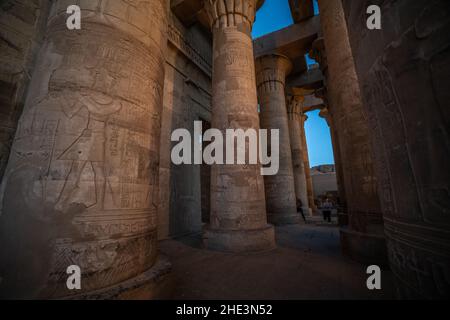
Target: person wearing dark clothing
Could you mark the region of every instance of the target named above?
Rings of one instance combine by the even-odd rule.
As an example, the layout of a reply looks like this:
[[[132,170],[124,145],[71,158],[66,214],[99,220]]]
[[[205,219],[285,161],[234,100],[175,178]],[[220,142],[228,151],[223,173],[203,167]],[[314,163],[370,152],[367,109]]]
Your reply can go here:
[[[302,203],[303,202],[299,199],[297,199],[297,212],[301,212],[299,213],[301,214],[304,221],[306,224],[306,219],[304,214],[302,206],[303,206]]]
[[[330,199],[326,199],[322,206],[322,212],[324,220],[325,221],[331,223],[331,217],[332,203],[328,200]]]

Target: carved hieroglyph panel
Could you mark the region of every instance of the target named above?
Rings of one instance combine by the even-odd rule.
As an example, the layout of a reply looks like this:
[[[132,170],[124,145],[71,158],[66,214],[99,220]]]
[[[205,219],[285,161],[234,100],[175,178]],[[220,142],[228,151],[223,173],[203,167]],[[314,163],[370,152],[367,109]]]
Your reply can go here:
[[[166,44],[165,35],[154,35],[154,30],[147,30],[150,41],[142,41],[139,33],[133,34],[133,28],[116,27],[119,20],[104,21],[104,13],[111,14],[111,1],[97,1],[99,6],[94,8],[91,18],[101,23],[83,22],[83,30],[71,32],[67,30],[58,16],[50,18],[47,35],[31,85],[27,103],[14,142],[2,189],[3,228],[14,226],[13,233],[40,226],[39,233],[27,233],[27,253],[35,251],[38,267],[22,265],[16,269],[21,272],[36,273],[35,283],[29,286],[47,296],[60,296],[69,294],[65,288],[66,269],[69,264],[79,264],[83,273],[84,290],[92,290],[114,284],[139,274],[152,266],[156,256],[156,221],[158,190],[160,128],[165,60],[162,51]],[[161,8],[164,1],[116,1],[150,10]],[[20,250],[14,250],[14,261],[27,261]],[[133,9],[128,8],[129,14],[119,23],[129,22]],[[164,13],[156,13],[155,21],[167,21],[158,18]],[[162,33],[162,26],[154,29]]]

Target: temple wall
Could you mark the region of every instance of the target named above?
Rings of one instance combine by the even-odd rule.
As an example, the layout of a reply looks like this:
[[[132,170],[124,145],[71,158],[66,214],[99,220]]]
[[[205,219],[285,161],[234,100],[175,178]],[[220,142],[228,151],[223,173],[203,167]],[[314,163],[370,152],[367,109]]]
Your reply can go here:
[[[449,33],[450,29],[450,7],[447,0],[393,1],[363,1],[343,0],[350,40],[372,137],[372,143],[376,157],[375,162],[391,268],[396,277],[399,296],[410,298],[442,298],[450,296],[450,196],[450,161],[450,115],[448,105],[450,94],[448,88],[450,69]],[[382,30],[369,31],[365,26],[366,20],[365,9],[371,4],[378,4],[382,10]]]
[[[178,128],[184,128],[189,130],[193,137],[194,121],[199,120],[210,121],[211,115],[211,55],[212,45],[211,41],[197,25],[187,29],[172,15],[169,26],[169,43],[166,64],[166,71],[161,141],[160,176],[160,193],[158,239],[184,235],[201,231],[202,221],[201,165],[173,165],[170,156],[172,147],[176,144],[170,141],[171,133]]]
[[[328,192],[338,191],[337,184],[336,175],[335,171],[330,173],[323,173],[313,174],[311,175],[313,184],[313,187],[314,193],[316,197],[324,195]]]

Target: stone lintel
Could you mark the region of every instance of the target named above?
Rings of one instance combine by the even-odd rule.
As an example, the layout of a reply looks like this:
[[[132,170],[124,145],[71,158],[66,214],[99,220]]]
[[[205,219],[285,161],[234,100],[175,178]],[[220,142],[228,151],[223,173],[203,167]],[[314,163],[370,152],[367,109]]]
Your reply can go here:
[[[269,54],[280,54],[288,57],[293,61],[299,58],[304,58],[304,54],[306,54],[311,46],[312,42],[317,38],[320,30],[320,19],[318,15],[283,29],[258,38],[253,41],[254,47],[254,54],[255,58]]]
[[[286,84],[288,87],[299,88],[315,89],[319,89],[323,87],[323,82],[324,78],[322,73],[319,68],[313,68],[315,69],[310,69],[305,72],[293,74],[287,78]]]
[[[313,0],[289,0],[289,4],[291,12],[292,17],[295,23],[297,23],[314,16],[314,9]]]
[[[325,106],[324,100],[315,96],[315,90],[308,89],[302,88],[294,88],[290,87],[287,91],[287,94],[291,96],[298,97],[303,97],[302,110],[303,113],[305,113],[316,110],[320,110],[324,108]]]
[[[206,30],[210,31],[209,19],[205,9],[205,3],[208,0],[171,0],[171,10],[184,25],[188,27],[196,23],[198,23],[203,26]],[[264,4],[265,0],[257,0],[257,10]]]
[[[203,8],[204,5],[203,0],[171,0],[171,8],[172,12],[176,15],[181,22],[187,26],[191,25],[198,21],[198,17],[199,13]]]

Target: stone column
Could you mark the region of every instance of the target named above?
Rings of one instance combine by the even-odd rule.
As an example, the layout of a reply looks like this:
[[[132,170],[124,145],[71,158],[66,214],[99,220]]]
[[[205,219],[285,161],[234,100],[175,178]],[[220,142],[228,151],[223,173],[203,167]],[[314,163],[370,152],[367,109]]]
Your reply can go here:
[[[285,80],[292,68],[292,64],[288,58],[278,55],[269,55],[257,58],[256,63],[256,78],[258,94],[260,105],[260,122],[261,128],[269,131],[273,129],[279,129],[279,169],[278,174],[264,177],[268,222],[276,225],[294,224],[299,222],[299,215],[296,209],[296,199],[289,130],[285,93]],[[270,138],[268,144],[270,150]]]
[[[338,220],[339,226],[344,226],[348,225],[348,218],[347,211],[345,190],[345,186],[343,178],[341,158],[340,154],[338,137],[335,131],[335,127],[333,123],[333,120],[327,107],[325,107],[320,111],[319,116],[325,119],[329,127],[333,150],[335,164],[335,168],[338,187],[339,201],[338,216]],[[321,98],[326,102],[326,96]]]
[[[213,88],[212,109],[212,127],[220,130],[225,134],[225,129],[254,129],[259,130],[259,118],[257,108],[257,100],[253,46],[251,35],[257,4],[255,0],[208,0],[205,5],[210,18],[213,37],[213,75],[212,84]],[[211,172],[211,208],[210,223],[204,234],[206,247],[211,249],[235,252],[257,251],[269,249],[275,247],[273,226],[267,224],[263,176],[260,171],[261,165],[213,165]]]
[[[306,137],[305,130],[305,123],[309,117],[301,111],[300,120],[301,140],[303,148],[303,158],[306,180],[307,185],[308,201],[310,209],[310,214],[313,215],[317,211],[317,207],[314,201],[314,195],[313,186],[310,167],[308,150]]]
[[[135,4],[125,0],[79,2],[83,16],[81,30],[67,30],[67,1],[53,1],[47,24],[45,40],[40,51],[2,185],[0,227],[0,259],[1,295],[10,298],[57,298],[64,297],[91,298],[151,298],[159,294],[153,278],[164,279],[170,265],[158,258],[156,228],[158,184],[160,122],[164,77],[168,0],[146,0]],[[68,290],[66,284],[68,276],[65,270],[72,265],[80,266],[82,290]]]
[[[329,108],[328,91],[327,93],[326,83],[329,76],[327,57],[323,39],[323,35],[319,32],[319,38],[314,41],[309,55],[318,62],[325,79],[325,87],[315,91],[315,96],[323,100],[325,107],[321,112],[320,116],[325,118],[330,129],[335,164],[339,198],[338,217],[338,222],[340,226],[344,226],[348,225],[347,203],[346,198],[344,177],[340,149],[339,136],[333,121]]]
[[[302,101],[303,97],[293,96],[288,98],[287,108],[288,112],[288,120],[290,137],[294,178],[296,197],[301,200],[303,213],[311,215],[311,210],[309,207],[309,203],[307,185],[304,162],[303,161],[303,154],[304,152],[301,134],[300,121]]]
[[[349,220],[349,228],[341,228],[341,243],[344,253],[356,260],[366,263],[382,265],[387,265],[387,259],[382,216],[377,189],[377,183],[373,165],[373,156],[367,119],[363,109],[358,80],[356,74],[341,2],[340,0],[319,0],[324,46],[327,54],[328,70],[327,84],[329,104],[329,108],[339,139],[344,178]]]
[[[9,1],[0,7],[0,28],[2,31],[2,43],[0,46],[0,110],[0,183],[8,160],[11,146],[19,118],[22,112],[27,90],[30,80],[30,75],[34,66],[36,55],[43,40],[45,25],[49,11],[49,0],[39,0],[35,1]]]
[[[447,299],[450,295],[450,135],[449,91],[450,59],[449,41],[450,27],[450,8],[448,0],[410,2],[402,1],[343,0],[349,36],[371,133],[381,200],[391,270],[395,278],[399,297],[409,299]],[[361,9],[373,4],[377,4],[381,7],[382,29],[370,31],[361,27]]]

